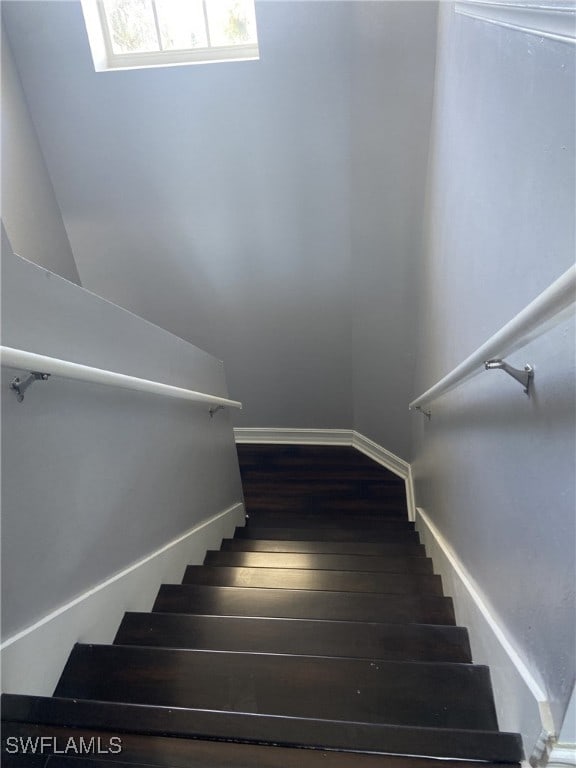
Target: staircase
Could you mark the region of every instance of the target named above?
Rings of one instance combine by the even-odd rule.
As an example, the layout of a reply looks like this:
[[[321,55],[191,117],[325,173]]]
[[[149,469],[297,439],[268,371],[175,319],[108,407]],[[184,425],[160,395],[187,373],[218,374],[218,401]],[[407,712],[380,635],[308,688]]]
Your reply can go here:
[[[146,766],[181,768],[349,768],[435,768],[437,757],[454,758],[453,767],[473,766],[472,759],[492,763],[517,763],[523,758],[519,735],[499,732],[488,668],[472,665],[467,630],[455,626],[454,611],[407,515],[403,481],[355,450],[341,447],[239,446],[239,454],[248,515],[247,525],[217,551],[207,553],[204,566],[189,565],[181,585],[162,585],[151,613],[126,613],[112,646],[76,644],[52,698],[9,695],[3,697],[3,746],[16,743],[7,739],[52,737],[60,751],[71,736],[94,745],[93,754],[3,754],[5,768],[136,768]]]

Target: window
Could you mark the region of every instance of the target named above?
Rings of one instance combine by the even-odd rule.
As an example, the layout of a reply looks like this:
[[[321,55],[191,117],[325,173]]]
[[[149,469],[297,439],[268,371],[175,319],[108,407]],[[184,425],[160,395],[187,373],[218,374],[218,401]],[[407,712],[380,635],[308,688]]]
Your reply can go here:
[[[250,59],[259,59],[254,0],[81,0],[92,54],[96,71],[178,65],[185,64]]]

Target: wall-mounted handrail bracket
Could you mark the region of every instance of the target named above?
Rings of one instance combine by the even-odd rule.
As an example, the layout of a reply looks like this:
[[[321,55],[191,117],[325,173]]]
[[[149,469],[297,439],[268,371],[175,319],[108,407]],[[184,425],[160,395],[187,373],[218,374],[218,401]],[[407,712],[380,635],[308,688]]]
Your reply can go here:
[[[22,402],[24,399],[24,395],[29,386],[36,381],[45,381],[49,378],[50,374],[31,371],[23,380],[18,377],[14,378],[10,385],[10,387],[16,394],[18,402]]]
[[[223,405],[218,405],[211,407],[209,410],[210,417],[212,418],[216,412],[225,408],[225,406]]]
[[[458,365],[421,395],[409,403],[409,408],[414,409],[419,406],[429,408],[432,403],[466,381],[479,374],[487,367],[502,367],[517,379],[529,394],[532,387],[533,372],[527,366],[524,371],[517,371],[517,376],[504,366],[486,365],[514,353],[558,323],[564,323],[573,314],[576,301],[576,265],[573,265],[512,319],[502,327]]]
[[[534,376],[534,371],[531,365],[527,364],[525,365],[523,370],[517,369],[500,359],[494,359],[485,361],[485,370],[499,369],[503,370],[517,381],[521,383],[524,388],[524,393],[530,397],[530,389]]]
[[[431,411],[424,408],[420,406],[415,406],[415,410],[416,410],[422,413],[429,421],[431,418]]]

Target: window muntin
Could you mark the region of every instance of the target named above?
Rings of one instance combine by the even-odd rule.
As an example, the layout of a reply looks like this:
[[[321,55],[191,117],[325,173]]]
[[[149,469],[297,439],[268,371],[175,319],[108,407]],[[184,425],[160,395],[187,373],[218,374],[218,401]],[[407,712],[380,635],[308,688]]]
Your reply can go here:
[[[96,71],[154,66],[159,66],[229,60],[258,59],[258,51],[254,0],[83,0],[83,9]]]

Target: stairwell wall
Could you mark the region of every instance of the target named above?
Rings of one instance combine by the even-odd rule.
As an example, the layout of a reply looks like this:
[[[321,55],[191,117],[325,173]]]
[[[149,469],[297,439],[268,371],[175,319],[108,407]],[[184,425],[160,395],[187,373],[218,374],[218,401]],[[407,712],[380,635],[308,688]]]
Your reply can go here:
[[[79,0],[3,1],[4,20],[84,286],[225,360],[230,387],[246,409],[234,415],[235,424],[263,427],[352,427],[349,202],[350,2],[258,2],[256,10],[261,60],[95,73]]]
[[[11,246],[4,239],[3,246],[9,252],[13,250],[28,259],[40,264],[67,279],[79,284],[80,280],[60,210],[41,150],[6,34],[2,25],[1,54],[2,58],[0,100],[1,129],[2,203],[2,224]]]
[[[436,2],[288,1],[256,2],[261,61],[102,73],[94,73],[79,2],[4,0],[4,20],[84,285],[226,360],[230,386],[246,409],[232,418],[240,428],[355,429],[406,459],[409,452],[409,419],[404,403],[414,366],[415,321],[410,313],[425,184],[427,136],[432,102],[436,12]]]
[[[13,679],[17,662],[5,653],[10,691],[38,692],[38,681],[25,678],[42,660],[44,678],[59,674],[71,644],[81,636],[86,641],[111,640],[113,636],[103,637],[102,624],[135,604],[149,608],[162,577],[179,581],[191,552],[199,563],[205,553],[195,549],[196,537],[213,546],[243,521],[241,483],[229,411],[220,411],[211,418],[206,407],[179,400],[54,377],[32,385],[20,404],[8,384],[20,372],[2,367],[2,579],[3,583],[2,624],[3,640],[10,639],[84,594],[153,553],[153,579],[143,566],[130,588],[99,602],[97,614],[83,606],[82,620],[64,633],[51,629],[50,647],[25,645],[20,680]],[[223,364],[192,345],[40,267],[10,254],[2,255],[2,321],[4,345],[216,395],[228,397]],[[169,543],[178,559],[174,570],[162,550]],[[202,523],[212,517],[214,524],[208,537]],[[187,553],[179,539],[185,535]]]
[[[432,109],[436,36],[437,3],[433,2],[368,2],[352,3],[354,48],[351,99],[352,127],[351,158],[351,223],[353,335],[352,344],[354,429],[407,461],[410,451],[410,423],[406,395],[413,383],[417,329],[415,312],[418,259],[426,180],[428,138]]]
[[[574,257],[575,163],[575,45],[455,14],[453,4],[441,4],[435,103],[431,143],[425,239],[420,266],[418,371],[412,397],[419,395],[470,354],[569,267]],[[431,421],[413,413],[413,470],[417,507],[422,507],[468,572],[484,602],[548,698],[555,730],[561,724],[575,680],[575,559],[574,322],[567,321],[509,358],[511,364],[521,368],[527,361],[535,367],[534,393],[527,399],[519,385],[500,371],[485,372],[433,403]],[[529,702],[511,699],[504,669],[493,669],[508,716],[503,726],[522,731],[529,754],[538,737],[537,727],[525,714]],[[479,638],[475,648],[472,634],[475,661],[494,664]]]

